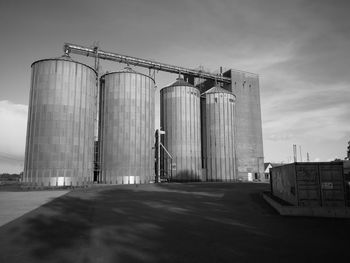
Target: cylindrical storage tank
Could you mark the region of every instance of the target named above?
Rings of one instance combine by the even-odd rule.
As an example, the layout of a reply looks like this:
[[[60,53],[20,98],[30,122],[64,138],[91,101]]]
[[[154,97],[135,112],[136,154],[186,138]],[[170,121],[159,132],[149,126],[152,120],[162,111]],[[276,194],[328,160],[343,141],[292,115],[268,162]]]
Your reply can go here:
[[[203,162],[206,169],[206,181],[231,181],[235,180],[235,150],[234,131],[235,125],[234,121],[235,111],[235,96],[230,92],[220,87],[213,87],[204,93],[202,96],[205,100],[202,100],[203,105],[202,109],[204,121],[203,122],[203,134],[205,134],[205,147]]]
[[[160,92],[160,115],[161,127],[165,132],[162,139],[164,146],[172,156],[172,181],[202,181],[201,150],[200,114],[200,92],[196,87],[179,78],[171,85],[163,88]]]
[[[28,118],[24,175],[23,181],[34,186],[79,186],[87,184],[92,181],[93,171],[94,149],[94,130],[96,111],[96,71],[88,66],[74,61],[67,56],[60,57],[62,58],[39,60],[32,64],[32,72]]]
[[[107,73],[101,77],[101,125],[100,129],[101,133],[101,150],[102,182],[110,184],[133,184],[148,183],[154,179],[154,152],[153,154],[155,122],[154,103],[155,82],[151,77],[134,71],[128,67],[123,71],[119,72]]]

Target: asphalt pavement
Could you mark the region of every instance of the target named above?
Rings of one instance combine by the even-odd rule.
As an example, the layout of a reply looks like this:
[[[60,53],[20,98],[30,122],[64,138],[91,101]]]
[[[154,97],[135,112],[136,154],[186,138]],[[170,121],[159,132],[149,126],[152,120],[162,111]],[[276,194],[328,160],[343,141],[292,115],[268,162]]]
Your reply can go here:
[[[282,217],[262,199],[261,193],[269,189],[268,184],[238,183],[188,183],[186,184],[132,185],[96,187],[71,191],[5,225],[0,228],[0,262],[58,262],[85,262],[262,262],[340,262],[347,255],[350,237],[350,220],[342,219],[329,219],[298,217]]]

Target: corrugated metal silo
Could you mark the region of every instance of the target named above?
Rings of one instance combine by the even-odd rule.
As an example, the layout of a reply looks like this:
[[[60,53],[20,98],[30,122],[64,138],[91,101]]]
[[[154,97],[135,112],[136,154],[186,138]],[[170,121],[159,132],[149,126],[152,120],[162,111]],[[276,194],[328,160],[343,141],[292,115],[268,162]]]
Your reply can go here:
[[[166,133],[162,139],[164,145],[173,157],[173,164],[172,181],[202,181],[201,150],[200,115],[200,93],[197,88],[181,79],[177,79],[177,81],[167,87],[163,88],[160,92],[161,114],[161,127]]]
[[[148,76],[134,71],[130,68],[125,68],[125,70],[120,72],[107,73],[101,77],[101,114],[102,118],[101,127],[101,149],[102,179],[105,183],[116,184],[131,184],[148,183],[154,179],[154,155],[152,147],[154,146],[154,124],[155,120],[154,111],[154,92],[155,84],[153,79]]]
[[[94,128],[96,112],[96,72],[88,66],[74,61],[66,56],[60,58],[40,60],[32,63],[32,75],[28,119],[24,175],[23,182],[36,186],[75,186],[87,184],[92,180],[93,168],[94,138]]]
[[[235,178],[235,152],[234,131],[235,125],[234,121],[235,109],[235,96],[230,92],[220,87],[215,86],[205,92],[202,96],[202,123],[203,149],[204,147],[203,156],[203,162],[206,169],[206,181],[233,181]]]

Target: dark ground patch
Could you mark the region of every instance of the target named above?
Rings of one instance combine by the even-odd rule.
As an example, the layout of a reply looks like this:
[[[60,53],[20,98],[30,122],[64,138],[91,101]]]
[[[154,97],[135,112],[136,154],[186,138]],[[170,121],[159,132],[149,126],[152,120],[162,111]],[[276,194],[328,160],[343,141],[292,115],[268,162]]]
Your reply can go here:
[[[261,193],[269,189],[267,184],[187,183],[182,184],[140,185],[101,187],[75,190],[43,206],[0,228],[0,262],[220,262],[337,262],[346,255],[350,238],[350,220],[282,217],[263,201]]]

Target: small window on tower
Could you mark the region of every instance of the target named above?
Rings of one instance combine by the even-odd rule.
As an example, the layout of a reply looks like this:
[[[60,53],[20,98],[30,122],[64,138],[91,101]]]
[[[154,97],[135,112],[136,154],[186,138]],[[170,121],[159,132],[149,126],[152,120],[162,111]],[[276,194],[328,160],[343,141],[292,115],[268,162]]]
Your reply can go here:
[[[214,98],[215,103],[217,103],[217,98]]]

